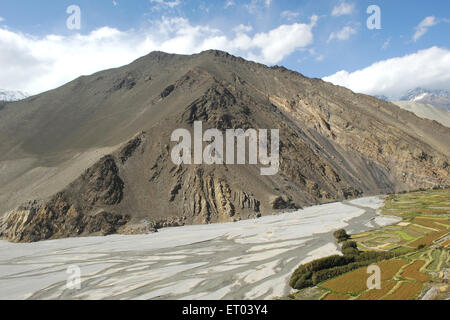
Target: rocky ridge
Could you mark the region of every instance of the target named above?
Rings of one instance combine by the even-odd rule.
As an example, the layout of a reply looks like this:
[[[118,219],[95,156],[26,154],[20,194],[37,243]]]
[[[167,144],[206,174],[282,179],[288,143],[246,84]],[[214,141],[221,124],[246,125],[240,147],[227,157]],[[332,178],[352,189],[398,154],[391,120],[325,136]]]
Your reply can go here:
[[[421,119],[388,102],[352,92],[317,79],[310,79],[281,67],[267,67],[217,51],[208,51],[198,55],[184,56],[152,53],[125,67],[81,78],[53,91],[0,109],[0,131],[6,138],[0,145],[0,167],[8,169],[0,176],[5,187],[0,189],[0,199],[5,199],[2,209],[6,214],[0,218],[0,236],[10,241],[27,242],[65,237],[119,233],[132,234],[151,232],[163,227],[205,223],[237,221],[310,205],[369,195],[398,191],[450,185],[450,173],[448,164],[450,129],[428,120]],[[205,129],[251,128],[280,129],[280,167],[277,176],[261,176],[257,165],[174,165],[169,157],[173,144],[169,139],[173,130],[182,127],[192,132],[194,121],[202,121]],[[106,151],[96,152],[92,164],[86,165],[84,153],[93,148]],[[28,119],[28,131],[21,130],[22,119]],[[55,184],[62,175],[66,184]],[[49,118],[51,126],[40,123]]]

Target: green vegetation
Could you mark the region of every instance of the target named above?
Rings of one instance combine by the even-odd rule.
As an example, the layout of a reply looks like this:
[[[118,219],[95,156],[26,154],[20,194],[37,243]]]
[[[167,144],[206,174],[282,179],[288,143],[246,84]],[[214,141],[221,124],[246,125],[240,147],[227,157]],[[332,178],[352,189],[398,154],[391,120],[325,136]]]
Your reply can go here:
[[[355,241],[351,241],[345,240],[347,241],[342,242],[341,249],[342,253],[346,256],[354,256],[359,255],[359,252],[357,244]]]
[[[303,265],[301,265],[296,269],[291,277],[289,284],[295,289],[300,289],[313,286],[318,284],[321,282],[356,269],[377,262],[395,257],[395,253],[385,252],[360,252],[356,247],[356,243],[352,241],[347,241],[347,246],[343,251],[345,255],[341,256],[337,255],[315,260]],[[347,254],[347,250],[351,250],[351,254]]]
[[[409,241],[409,240],[413,240],[417,239],[413,237],[405,232],[397,230],[396,229],[395,233],[399,234],[402,238]]]
[[[344,250],[348,248],[352,248],[357,249],[357,243],[354,241],[344,241],[342,244],[342,250]]]
[[[441,215],[448,216],[450,205],[449,189],[438,189],[436,190],[421,190],[416,192],[394,195],[389,195],[386,201],[386,203],[382,210],[383,213],[389,215],[397,215],[403,218],[413,218],[417,216],[428,216],[432,215],[437,216]]]
[[[343,228],[339,230],[335,231],[333,235],[338,243],[348,240],[350,237]]]
[[[385,205],[381,210],[383,214],[400,217],[402,221],[396,224],[375,230],[357,235],[352,235],[352,240],[357,241],[359,250],[394,251],[398,253],[411,251],[415,248],[422,249],[431,245],[436,241],[448,234],[450,226],[450,189],[438,189],[388,196],[386,200]]]

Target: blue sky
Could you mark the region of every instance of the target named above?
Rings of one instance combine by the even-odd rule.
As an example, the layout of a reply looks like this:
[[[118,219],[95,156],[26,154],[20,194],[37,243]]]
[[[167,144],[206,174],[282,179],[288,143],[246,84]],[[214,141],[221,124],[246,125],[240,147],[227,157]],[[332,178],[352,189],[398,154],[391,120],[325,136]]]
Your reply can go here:
[[[0,4],[0,67],[8,71],[0,76],[0,88],[23,90],[35,93],[55,87],[81,74],[94,72],[107,67],[113,67],[127,63],[149,51],[159,49],[176,53],[192,53],[207,49],[221,49],[246,58],[271,65],[276,64],[298,71],[309,77],[319,77],[349,87],[354,90],[373,94],[400,95],[407,86],[416,86],[413,82],[394,88],[391,82],[385,87],[385,82],[374,64],[381,62],[386,67],[397,69],[392,59],[403,58],[398,68],[402,70],[412,63],[419,64],[415,67],[418,71],[424,66],[429,69],[429,79],[419,79],[416,85],[449,89],[450,78],[437,72],[440,63],[447,61],[450,42],[450,0],[418,1],[409,0],[357,1],[308,0],[304,1],[270,0],[238,0],[198,1],[176,0],[73,0],[65,1],[2,0]],[[69,30],[65,24],[69,15],[65,12],[69,5],[78,5],[81,10],[81,30]],[[381,30],[370,30],[365,26],[369,15],[365,12],[369,5],[378,5],[381,11]],[[23,61],[36,75],[34,79],[25,78],[26,72],[19,70]],[[384,86],[376,88],[367,84],[361,87],[360,82],[369,82],[372,77]],[[67,57],[62,61],[56,53]],[[116,47],[118,52],[111,53],[110,49]],[[92,57],[88,63],[83,62],[87,57]],[[413,55],[412,59],[405,59],[409,55]],[[405,76],[412,76],[405,71]]]

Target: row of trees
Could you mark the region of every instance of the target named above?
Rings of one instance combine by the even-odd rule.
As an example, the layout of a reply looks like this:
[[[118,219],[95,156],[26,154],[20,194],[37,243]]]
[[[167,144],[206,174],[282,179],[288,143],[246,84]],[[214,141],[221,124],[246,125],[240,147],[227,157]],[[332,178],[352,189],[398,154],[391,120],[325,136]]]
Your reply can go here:
[[[343,228],[334,233],[337,242],[341,243],[341,249],[344,256],[335,255],[315,260],[299,266],[292,275],[289,283],[291,287],[298,290],[316,285],[322,282],[348,272],[361,267],[367,266],[373,263],[392,258],[397,254],[390,252],[360,252],[355,241],[348,240],[350,237]]]

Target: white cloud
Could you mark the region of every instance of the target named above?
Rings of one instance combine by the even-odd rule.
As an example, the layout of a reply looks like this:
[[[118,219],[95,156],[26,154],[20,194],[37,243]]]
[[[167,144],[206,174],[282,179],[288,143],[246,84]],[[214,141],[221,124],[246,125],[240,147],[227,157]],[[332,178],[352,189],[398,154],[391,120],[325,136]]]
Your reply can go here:
[[[355,10],[355,5],[352,3],[341,2],[339,5],[334,6],[334,7],[331,14],[333,15],[331,16],[337,16],[348,15],[352,14]]]
[[[315,24],[317,20],[317,16],[313,16],[311,19],[311,24],[304,24],[296,23],[289,25],[282,25],[277,28],[272,30],[268,33],[262,33],[256,34],[252,41],[253,46],[261,49],[262,53],[261,55],[257,56],[250,54],[249,58],[265,63],[276,63],[280,61],[285,57],[293,53],[296,49],[305,47],[311,44],[313,40],[312,28]]]
[[[283,18],[288,20],[289,21],[295,20],[295,19],[299,17],[300,13],[291,11],[290,10],[286,10],[286,11],[281,12],[280,16]]]
[[[154,3],[157,5],[153,8],[155,9],[168,8],[166,7],[173,8],[181,4],[181,0],[149,0],[151,4],[152,3]]]
[[[236,33],[248,33],[252,31],[253,29],[253,27],[249,25],[245,25],[241,24],[234,28],[233,27],[233,31]]]
[[[257,12],[259,9],[264,8],[269,8],[271,5],[272,0],[251,0],[250,3],[246,4],[245,6],[249,12],[249,13],[253,14]]]
[[[0,22],[3,22],[5,19],[2,17],[0,17]]]
[[[228,0],[225,4],[224,8],[226,9],[227,8],[235,6],[235,4],[234,0]]]
[[[320,62],[324,60],[325,56],[321,54],[319,55],[314,59],[319,62]]]
[[[392,38],[390,37],[383,43],[382,48],[384,50],[386,50],[389,46]]]
[[[425,18],[424,18],[415,29],[416,31],[413,37],[413,41],[415,42],[427,32],[429,27],[431,27],[437,24],[438,22],[434,16],[429,16]]]
[[[267,32],[261,32],[251,36],[247,35],[251,27],[242,25],[237,27],[236,32],[229,36],[220,30],[202,25],[194,25],[184,18],[163,18],[146,31],[122,31],[108,27],[98,29],[86,35],[74,34],[69,36],[51,35],[37,37],[0,28],[0,82],[0,88],[26,91],[33,94],[57,87],[79,76],[93,73],[104,69],[116,67],[126,64],[152,51],[158,50],[171,53],[188,54],[196,53],[209,49],[221,49],[265,64],[276,64],[295,51],[314,43],[312,30],[318,19],[314,15],[309,23],[284,24]]]
[[[357,33],[357,30],[354,28],[350,26],[345,26],[340,30],[336,32],[332,32],[329,37],[328,42],[332,41],[333,39],[342,40],[347,40],[349,39],[351,35],[353,35]]]
[[[340,71],[330,76],[324,78],[324,80],[346,87],[356,92],[364,93],[374,95],[384,95],[392,98],[397,99],[408,90],[418,87],[424,87],[432,89],[443,89],[450,90],[450,50],[437,47],[431,47],[431,48],[401,57],[394,58],[377,62],[366,68],[349,73],[348,71]]]

